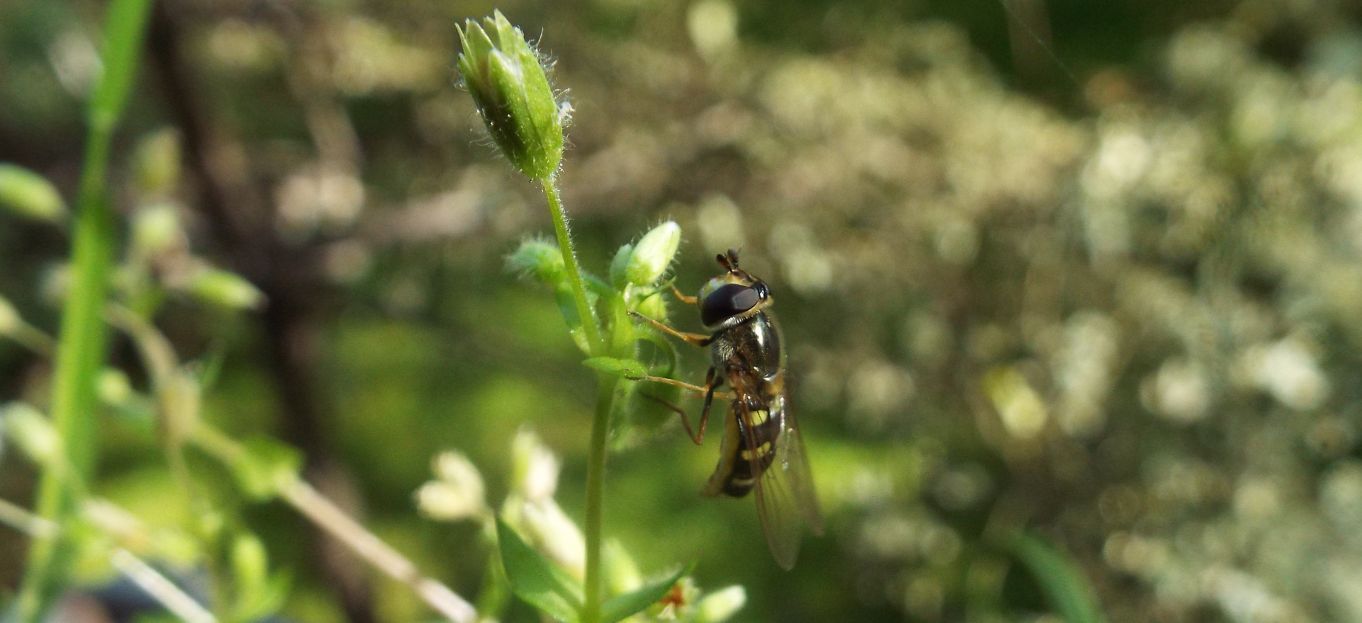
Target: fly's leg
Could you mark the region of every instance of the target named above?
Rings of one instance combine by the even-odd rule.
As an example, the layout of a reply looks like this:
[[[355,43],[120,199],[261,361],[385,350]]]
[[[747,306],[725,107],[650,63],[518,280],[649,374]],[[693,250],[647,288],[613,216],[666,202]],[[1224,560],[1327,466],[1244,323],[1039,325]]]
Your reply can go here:
[[[716,396],[722,399],[731,399],[733,396],[728,392],[718,392],[714,391],[717,387],[718,383],[714,383],[711,387],[709,380],[705,386],[697,385],[669,378],[649,375],[643,375],[639,376],[626,376],[625,378],[636,381],[651,382],[674,386],[694,393],[700,396],[707,396],[711,395]]]
[[[645,321],[654,328],[666,334],[686,342],[695,346],[702,347],[709,345],[713,338],[702,334],[684,332],[680,331],[650,317],[631,311],[630,316]]]
[[[706,376],[706,384],[704,388],[695,387],[698,389],[704,389],[704,406],[700,418],[698,435],[692,428],[684,410],[668,401],[646,394],[640,394],[645,397],[659,403],[677,413],[687,434],[696,445],[701,445],[706,431],[712,401],[718,387],[723,382],[721,377],[716,378],[715,369],[711,367]]]
[[[698,303],[698,296],[690,296],[683,293],[674,284],[671,284],[672,295],[685,305],[694,305]]]
[[[710,367],[707,372],[706,377],[706,383],[708,390],[705,394],[702,411],[700,416],[699,433],[698,437],[692,435],[692,439],[698,446],[703,439],[707,425],[713,400],[716,394],[716,390],[723,381],[723,377],[717,375],[715,367]],[[690,432],[688,423],[686,427],[688,433]]]

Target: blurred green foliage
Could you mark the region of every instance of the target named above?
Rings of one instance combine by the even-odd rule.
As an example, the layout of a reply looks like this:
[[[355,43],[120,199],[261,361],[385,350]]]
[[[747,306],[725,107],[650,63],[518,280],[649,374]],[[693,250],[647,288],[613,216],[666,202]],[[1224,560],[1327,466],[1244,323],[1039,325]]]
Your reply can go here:
[[[694,448],[674,424],[611,456],[605,527],[646,570],[695,559],[695,578],[708,587],[744,585],[748,602],[738,621],[1014,621],[1058,616],[1040,568],[1074,569],[1110,621],[1347,621],[1362,618],[1360,399],[1354,378],[1362,348],[1362,29],[1356,9],[1337,2],[1009,2],[774,2],[594,0],[579,4],[519,1],[496,6],[555,56],[554,79],[576,108],[561,180],[585,268],[606,275],[611,251],[666,218],[686,231],[675,281],[689,293],[710,276],[714,251],[741,246],[746,267],[772,284],[795,378],[793,392],[830,529],[784,574],[768,559],[751,502],[700,498],[718,441]],[[178,126],[188,155],[174,204],[194,248],[226,267],[250,266],[206,209],[204,171],[248,180],[225,202],[230,218],[259,216],[287,253],[269,257],[313,270],[309,371],[326,418],[314,438],[298,440],[270,345],[288,282],[264,283],[264,310],[247,317],[219,315],[181,292],[158,319],[186,360],[222,351],[223,371],[204,394],[203,416],[240,437],[267,433],[332,455],[374,531],[465,595],[476,595],[488,553],[474,525],[423,520],[412,499],[439,451],[460,449],[481,469],[491,500],[510,490],[508,446],[522,424],[534,428],[565,461],[558,499],[578,519],[593,388],[552,301],[503,268],[521,238],[549,231],[537,191],[496,162],[467,95],[454,84],[455,23],[491,12],[491,2],[340,2],[285,5],[164,3],[179,44],[179,87],[161,49],[151,49],[127,115],[135,137]],[[101,3],[24,1],[0,5],[0,158],[50,178],[70,204],[78,174]],[[153,525],[183,525],[180,506],[164,504],[172,482],[147,420],[113,413],[102,417],[99,492]],[[52,332],[58,314],[42,293],[57,283],[67,241],[57,229],[0,214],[0,292],[26,321]],[[343,615],[300,519],[271,503],[247,505],[241,518],[295,581],[282,613],[297,620],[337,620]],[[9,341],[0,343],[1,397],[44,404],[49,367]],[[403,587],[372,577],[380,620],[418,620],[426,611]],[[0,455],[0,497],[29,501],[35,474],[12,451]],[[16,585],[26,541],[0,531],[0,586]],[[1020,530],[1069,560],[1042,564],[1000,544]],[[133,141],[115,143],[115,197],[144,177],[132,168]],[[147,377],[123,342],[111,358],[142,389]],[[229,497],[228,474],[196,459],[192,466]],[[186,101],[209,138],[184,132]],[[701,376],[705,355],[683,352],[683,369]],[[698,329],[689,311],[672,306],[677,325]],[[516,605],[507,620],[536,620]]]

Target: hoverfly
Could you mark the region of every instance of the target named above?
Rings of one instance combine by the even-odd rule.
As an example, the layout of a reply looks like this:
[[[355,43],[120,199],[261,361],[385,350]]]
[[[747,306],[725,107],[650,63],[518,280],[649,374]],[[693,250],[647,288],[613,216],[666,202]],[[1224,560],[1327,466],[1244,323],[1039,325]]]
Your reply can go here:
[[[788,571],[796,562],[805,523],[816,534],[822,533],[822,523],[799,426],[788,404],[785,383],[785,361],[778,324],[770,307],[774,301],[766,283],[740,268],[736,250],[715,256],[725,272],[706,283],[694,298],[673,289],[674,295],[685,304],[697,305],[704,325],[711,335],[682,332],[646,316],[634,315],[665,333],[693,345],[711,348],[711,363],[703,387],[661,377],[646,377],[642,379],[675,385],[703,394],[704,402],[696,435],[683,411],[675,407],[687,433],[698,446],[702,442],[715,396],[732,397],[722,439],[719,462],[703,490],[704,495],[742,497],[755,490],[759,518],[769,547],[777,563]],[[721,393],[718,388],[727,383],[731,391]]]

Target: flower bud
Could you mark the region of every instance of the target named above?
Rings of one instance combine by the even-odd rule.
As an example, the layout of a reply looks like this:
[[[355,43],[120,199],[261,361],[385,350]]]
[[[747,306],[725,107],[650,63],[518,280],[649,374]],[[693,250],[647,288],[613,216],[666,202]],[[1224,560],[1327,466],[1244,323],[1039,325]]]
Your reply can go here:
[[[138,190],[146,196],[153,197],[165,196],[172,192],[179,181],[181,152],[179,136],[175,130],[167,128],[153,132],[140,141],[134,153],[133,164],[134,176]]]
[[[666,297],[662,293],[657,293],[640,300],[636,307],[636,311],[640,314],[659,321],[665,322],[668,317],[668,310]]]
[[[666,221],[646,233],[635,246],[625,269],[627,282],[642,286],[654,283],[666,273],[679,247],[681,231],[678,225],[672,221]]]
[[[480,516],[485,508],[482,500],[472,496],[468,490],[459,488],[447,482],[437,480],[424,483],[415,494],[417,507],[421,514],[431,519],[443,521],[456,521]]]
[[[195,271],[189,276],[185,285],[186,290],[202,301],[232,309],[257,309],[264,301],[264,294],[244,278],[234,273],[220,269],[204,266]]]
[[[29,170],[9,164],[0,164],[0,208],[6,208],[19,215],[27,218],[51,222],[60,222],[66,217],[66,207],[58,192],[47,179]]]
[[[555,172],[561,160],[564,144],[562,116],[566,108],[561,107],[555,98],[540,60],[519,29],[514,26],[497,10],[493,16],[482,20],[482,25],[468,19],[459,31],[462,51],[458,59],[459,70],[495,143],[516,168],[532,179],[546,179]]]
[[[57,457],[60,445],[60,439],[50,420],[32,406],[22,403],[12,403],[0,409],[0,419],[5,420],[5,432],[18,448],[36,464],[45,465]]]
[[[97,393],[102,403],[112,406],[121,406],[128,402],[133,396],[133,390],[130,379],[123,371],[116,368],[105,368],[100,374],[97,381]]]
[[[175,206],[165,203],[158,203],[138,209],[134,214],[132,220],[132,248],[135,255],[142,258],[153,258],[173,249],[186,246],[179,218]]]
[[[705,623],[716,623],[727,620],[745,605],[746,599],[745,588],[735,585],[710,593],[700,600],[697,606],[697,621]]]
[[[563,257],[557,245],[550,241],[538,238],[532,238],[524,241],[507,259],[507,265],[510,270],[532,276],[543,283],[551,285],[561,282],[566,275]]]
[[[21,317],[18,312],[6,298],[0,296],[0,335],[10,335],[23,326],[23,322]]]

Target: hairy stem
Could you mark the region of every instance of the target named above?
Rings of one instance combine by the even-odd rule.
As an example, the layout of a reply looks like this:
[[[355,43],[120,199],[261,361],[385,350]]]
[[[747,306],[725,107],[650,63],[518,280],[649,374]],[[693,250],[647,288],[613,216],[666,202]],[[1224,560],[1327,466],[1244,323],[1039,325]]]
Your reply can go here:
[[[551,214],[557,240],[567,271],[576,309],[587,338],[591,356],[602,356],[606,354],[607,346],[603,339],[598,321],[590,306],[580,268],[578,264],[556,182],[552,176],[540,180]]]
[[[606,450],[607,432],[617,382],[616,378],[603,375],[598,379],[598,392],[596,410],[593,418],[587,470],[585,533],[586,554],[585,577],[585,601],[582,619],[583,623],[596,623],[600,620],[603,597],[602,548],[603,543],[604,479],[607,454]]]

